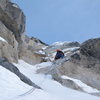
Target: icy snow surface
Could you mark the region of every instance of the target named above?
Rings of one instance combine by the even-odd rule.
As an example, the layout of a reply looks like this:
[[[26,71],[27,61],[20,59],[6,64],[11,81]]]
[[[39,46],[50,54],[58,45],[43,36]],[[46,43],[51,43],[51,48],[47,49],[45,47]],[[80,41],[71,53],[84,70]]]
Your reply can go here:
[[[58,42],[56,42],[51,45],[59,46],[62,45],[66,43],[66,44],[71,42],[67,41],[63,41],[65,42],[60,41]]]
[[[43,63],[33,66],[30,65],[21,60],[19,60],[19,62],[16,66],[19,68],[22,73],[23,73],[28,77],[35,83],[44,89],[42,90],[36,90],[30,94],[26,96],[20,98],[17,100],[84,100],[88,98],[88,99],[93,100],[99,100],[100,98],[98,97],[93,96],[88,94],[83,93],[73,90],[70,89],[63,86],[59,83],[51,79],[53,78],[48,75],[38,74],[35,73],[35,72],[37,68],[38,65],[42,67],[48,66],[49,64],[49,67],[52,63],[49,62]]]
[[[7,42],[4,38],[0,37],[0,40],[7,43]]]
[[[27,91],[33,87],[30,87],[30,86],[26,84],[21,81],[20,80],[17,76],[8,70],[4,68],[1,66],[0,67],[0,100],[14,100],[14,98],[15,98],[19,95],[25,92],[26,91]]]
[[[100,100],[100,97],[98,97],[83,93],[67,88],[63,86],[59,83],[51,79],[53,78],[50,75],[36,74],[37,66],[44,67],[52,64],[50,62],[44,63],[42,63],[38,65],[33,66],[28,64],[22,60],[21,61],[20,59],[18,64],[13,64],[16,65],[18,69],[19,68],[20,71],[28,77],[36,84],[40,86],[43,90],[35,89],[32,90],[34,91],[29,92],[32,88],[32,87],[22,82],[16,75],[2,67],[1,65],[0,68],[0,100],[86,100],[88,98],[90,100]]]

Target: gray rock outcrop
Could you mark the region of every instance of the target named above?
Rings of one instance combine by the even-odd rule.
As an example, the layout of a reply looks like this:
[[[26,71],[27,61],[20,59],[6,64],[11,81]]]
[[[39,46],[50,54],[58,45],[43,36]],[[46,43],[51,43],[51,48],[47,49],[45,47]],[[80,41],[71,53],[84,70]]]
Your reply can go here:
[[[28,47],[28,50],[35,51],[41,50],[42,49],[46,47],[47,46],[49,46],[40,40],[34,37],[29,38],[29,37],[25,35],[25,41]]]
[[[25,17],[21,9],[15,4],[10,2],[10,0],[0,0],[0,21],[11,31],[12,31],[15,36],[17,41],[18,41],[22,40],[20,39],[21,35],[25,30]]]
[[[15,4],[10,2],[10,0],[0,0],[0,37],[6,40],[8,42],[4,43],[3,41],[0,41],[0,57],[4,57],[8,59],[11,62],[16,62],[17,64],[18,60],[18,52],[19,52],[18,48],[19,44],[21,41],[21,33],[22,35],[25,30],[25,17],[23,13],[19,7]]]
[[[5,42],[1,41],[0,42],[0,57],[5,58],[6,58],[11,62],[16,62],[17,64],[18,60],[18,53],[16,49],[17,48],[12,48],[14,47]]]
[[[0,20],[0,37],[4,38],[10,45],[17,49],[18,47],[18,42],[16,40],[14,35],[12,31],[10,31]]]
[[[87,56],[91,57],[89,56],[100,59],[100,38],[95,38],[97,39],[90,39],[86,41],[83,43],[82,44],[80,49],[80,53],[83,55]]]
[[[22,59],[31,64],[36,64],[41,62],[42,61],[42,57],[44,57],[44,55],[38,54],[34,52],[37,51],[41,49],[46,45],[41,41],[35,38],[30,38],[24,34],[25,30],[25,16],[23,12],[18,6],[19,5],[17,5],[13,3],[9,1],[11,0],[0,0],[0,37],[6,40],[8,42],[6,43],[5,43],[1,41],[0,46],[0,57],[4,57],[8,59],[11,62],[16,62],[17,64],[18,60],[18,59]]]
[[[27,62],[34,65],[34,64],[38,64],[38,63],[42,62],[42,57],[46,56],[44,55],[46,54],[39,54],[39,50],[43,50],[41,49],[47,45],[41,43],[38,39],[32,38],[27,37],[26,35],[22,35],[22,40],[24,41],[20,44],[19,51],[19,58],[22,59]]]
[[[0,57],[5,57],[6,58],[11,62],[16,62],[17,64],[18,58],[18,51],[17,50],[18,44],[13,33],[8,29],[7,29],[5,25],[0,21],[0,37],[1,37],[7,41],[7,42],[0,41]]]
[[[83,64],[76,64],[78,63],[67,61],[69,62],[66,62],[63,64],[64,65],[59,68],[61,75],[65,75],[78,79],[82,81],[88,85],[98,89],[100,89],[100,83],[99,85],[100,80],[100,76],[99,78],[100,74],[98,73],[97,73],[95,68],[94,67],[95,70],[94,70],[90,68],[85,67]]]
[[[62,75],[65,75],[78,79],[82,81],[88,85],[98,89],[100,89],[100,83],[99,85],[100,81],[100,57],[99,59],[100,55],[100,38],[95,38],[97,39],[91,39],[85,42],[81,45],[79,50],[77,51],[79,52],[73,53],[71,54],[70,59],[69,61],[63,63],[62,66],[61,66],[56,69],[60,71],[58,72]]]

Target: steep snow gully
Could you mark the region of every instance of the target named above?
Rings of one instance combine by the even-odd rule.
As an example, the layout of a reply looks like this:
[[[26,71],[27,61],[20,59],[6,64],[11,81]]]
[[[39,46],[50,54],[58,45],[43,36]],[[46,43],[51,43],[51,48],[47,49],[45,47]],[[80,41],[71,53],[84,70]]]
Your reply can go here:
[[[36,84],[42,88],[42,90],[40,89],[33,88],[33,87],[26,84],[19,79],[19,77],[10,71],[1,66],[0,67],[0,80],[1,78],[0,87],[0,100],[52,100],[81,100],[79,99],[83,100],[89,98],[87,99],[94,100],[99,100],[99,97],[94,96],[84,93],[79,92],[65,87],[61,85],[61,84],[56,81],[53,80],[51,75],[38,74],[37,75],[36,70],[42,67],[44,67],[51,66],[52,64],[51,62],[47,62],[39,64],[33,66],[27,63],[22,60],[19,60],[18,64],[14,64],[19,70],[22,73],[29,78],[32,82]],[[94,90],[93,89],[90,91],[94,92],[98,92],[100,91]],[[81,87],[81,84],[83,88],[84,88],[82,83],[80,81],[79,83]],[[88,87],[84,87],[86,88],[84,89],[88,91],[89,88]],[[62,78],[68,78],[67,76],[62,76]],[[68,79],[72,80],[74,79],[70,79],[70,78]],[[75,79],[74,81],[76,81]]]

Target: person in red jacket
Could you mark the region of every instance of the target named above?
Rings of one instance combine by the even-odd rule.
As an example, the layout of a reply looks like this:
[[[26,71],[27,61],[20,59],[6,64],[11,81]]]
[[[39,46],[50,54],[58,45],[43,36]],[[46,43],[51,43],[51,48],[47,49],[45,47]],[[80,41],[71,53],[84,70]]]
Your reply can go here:
[[[55,58],[55,60],[62,58],[64,58],[64,54],[61,50],[57,49],[56,52],[57,52]]]

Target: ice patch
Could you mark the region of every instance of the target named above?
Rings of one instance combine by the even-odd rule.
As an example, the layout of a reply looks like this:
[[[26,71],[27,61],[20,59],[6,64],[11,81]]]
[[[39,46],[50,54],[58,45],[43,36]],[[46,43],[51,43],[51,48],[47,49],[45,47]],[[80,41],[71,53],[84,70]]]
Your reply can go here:
[[[18,5],[14,4],[12,6],[16,8],[19,8]]]
[[[4,42],[8,43],[4,38],[0,37],[0,40]]]

